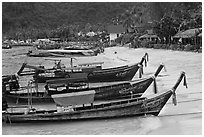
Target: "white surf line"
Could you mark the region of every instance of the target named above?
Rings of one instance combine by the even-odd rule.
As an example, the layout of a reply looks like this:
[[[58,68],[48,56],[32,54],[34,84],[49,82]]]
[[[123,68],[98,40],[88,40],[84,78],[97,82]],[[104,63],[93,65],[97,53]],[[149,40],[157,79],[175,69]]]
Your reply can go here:
[[[184,113],[171,114],[167,115],[169,114],[164,115],[160,115],[157,117],[163,117],[172,116],[185,115],[190,115],[202,113],[202,111],[198,111],[198,112]]]

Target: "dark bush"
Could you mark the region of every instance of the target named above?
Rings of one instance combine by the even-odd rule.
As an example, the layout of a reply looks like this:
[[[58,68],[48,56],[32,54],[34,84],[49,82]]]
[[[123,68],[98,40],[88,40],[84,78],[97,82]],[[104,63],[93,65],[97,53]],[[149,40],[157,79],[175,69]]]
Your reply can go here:
[[[110,47],[116,46],[118,44],[115,42],[111,42]]]
[[[195,45],[193,45],[187,44],[186,46],[185,44],[184,50],[187,51],[191,51],[195,50]]]
[[[153,46],[154,42],[152,41],[145,40],[141,41],[141,45],[140,43],[141,47],[149,48],[153,48]]]
[[[171,44],[169,48],[169,49],[174,50],[175,50],[179,49],[179,45],[177,44]]]
[[[162,44],[156,44],[152,45],[155,47],[152,48],[158,49],[162,49]]]

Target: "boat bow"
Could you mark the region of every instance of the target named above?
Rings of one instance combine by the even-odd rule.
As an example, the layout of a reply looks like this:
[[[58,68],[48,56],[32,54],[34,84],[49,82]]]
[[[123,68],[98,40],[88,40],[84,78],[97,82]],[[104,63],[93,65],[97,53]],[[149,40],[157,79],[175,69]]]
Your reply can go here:
[[[184,81],[183,85],[187,88],[188,88],[186,79],[186,75],[184,71],[182,71],[180,75],[180,76],[175,84],[171,90],[172,92],[172,100],[174,105],[177,105],[176,92],[175,92],[177,88],[182,80],[183,78],[184,80]]]

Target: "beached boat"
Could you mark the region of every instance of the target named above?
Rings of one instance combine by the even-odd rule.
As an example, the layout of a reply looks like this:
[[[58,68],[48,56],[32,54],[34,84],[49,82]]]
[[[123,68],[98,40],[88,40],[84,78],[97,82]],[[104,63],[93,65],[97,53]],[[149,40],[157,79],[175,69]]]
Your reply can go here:
[[[18,80],[18,76],[16,75],[3,75],[2,78],[2,93],[4,94],[6,91],[7,86],[9,89],[9,91],[15,91],[19,90],[20,86]]]
[[[55,61],[55,65],[51,68],[45,68],[45,66],[39,65],[41,66],[36,66],[28,65],[27,63],[23,63],[21,67],[17,73],[19,76],[34,75],[34,77],[38,82],[39,83],[44,83],[47,81],[45,80],[60,78],[65,78],[70,77],[68,74],[73,73],[78,73],[80,74],[85,73],[89,73],[95,70],[99,70],[103,68],[102,67],[103,62],[99,62],[89,63],[89,65],[87,66],[82,66],[79,64],[78,66],[72,67],[65,67],[65,66],[61,64],[61,60],[53,60]],[[72,75],[73,77],[77,77],[73,74]],[[71,62],[71,66],[73,66],[73,65]],[[67,75],[69,76],[63,76],[67,74]],[[72,62],[72,58],[71,61]],[[56,62],[57,61],[59,62]],[[27,69],[29,70],[26,70]],[[55,78],[52,78],[53,77]]]
[[[175,92],[179,84],[184,77],[185,85],[187,86],[185,74],[185,72],[182,72],[178,80],[174,86],[173,87],[173,88],[165,92],[149,97],[134,98],[116,101],[105,102],[101,103],[96,103],[92,102],[93,100],[93,96],[91,96],[92,92],[91,91],[88,93],[84,95],[85,94],[74,95],[70,95],[71,100],[70,104],[64,104],[64,106],[58,105],[60,104],[57,105],[57,109],[53,110],[36,110],[33,108],[26,109],[26,111],[22,112],[14,112],[8,109],[7,107],[7,111],[2,112],[2,120],[8,123],[21,122],[27,122],[50,121],[59,121],[74,120],[91,119],[112,118],[130,116],[153,115],[157,116],[171,96],[173,97],[174,104],[176,105],[176,94]],[[73,102],[73,98],[80,100],[78,104],[77,101]],[[82,95],[84,99],[84,101],[81,101],[81,100]],[[57,101],[55,102],[58,103]]]
[[[48,43],[46,44],[39,44],[35,45],[37,48],[38,49],[46,50],[57,49],[61,48],[61,45],[60,44]]]
[[[72,60],[75,58],[71,58],[71,65],[72,67],[65,67],[65,66],[61,64],[61,60],[53,60],[55,61],[55,65],[51,68],[46,68],[43,66],[36,66],[28,65],[27,63],[23,63],[20,69],[17,73],[20,76],[33,75],[34,79],[39,83],[44,83],[48,80],[52,79],[67,78],[79,78],[87,76],[87,74],[97,70],[101,70],[103,62],[97,62],[82,64],[78,64],[78,66],[73,67],[73,61]],[[26,70],[27,69],[29,70]]]
[[[43,52],[39,52],[27,51],[29,52],[25,54],[29,57],[65,57],[65,55],[58,54],[46,52],[45,51]]]
[[[62,49],[54,49],[43,51],[38,52],[28,51],[27,56],[32,57],[63,57],[78,56],[96,56],[99,52],[100,54],[100,50],[97,48],[93,49],[89,49],[79,50],[80,49],[74,50],[70,50],[66,49],[68,50]]]
[[[11,49],[13,47],[11,45],[7,44],[3,44],[2,47],[2,49]]]
[[[47,82],[46,88],[46,92],[34,92],[30,93],[26,92],[24,93],[16,92],[14,93],[8,92],[5,96],[8,102],[21,103],[25,103],[29,100],[27,99],[32,97],[32,102],[34,103],[38,103],[53,102],[53,100],[50,95],[59,94],[60,94],[65,97],[68,93],[79,92],[83,92],[91,90],[95,91],[94,100],[94,101],[101,100],[107,100],[125,98],[136,97],[140,97],[145,91],[152,83],[152,82],[156,82],[155,79],[158,75],[164,66],[162,63],[158,68],[153,76],[147,78],[143,78],[136,80],[120,82],[120,83],[111,84],[104,86],[89,87],[86,78],[77,79],[71,78],[73,79],[65,79],[51,80]],[[33,91],[36,89],[32,89]]]
[[[79,67],[63,68],[58,69],[54,71],[50,72],[50,70],[44,70],[45,73],[42,73],[42,68],[39,68],[40,71],[34,71],[37,73],[34,75],[34,79],[39,83],[45,83],[47,79],[48,80],[63,78],[80,78],[85,75],[88,79],[89,82],[103,82],[122,81],[131,80],[134,76],[137,71],[141,68],[141,70],[143,65],[145,62],[145,67],[148,59],[148,55],[149,54],[145,53],[140,62],[132,65],[127,65],[118,67],[103,69],[101,68],[101,64],[98,68],[98,66],[90,67],[96,63],[87,63],[79,65]],[[21,69],[19,70],[18,74],[21,75],[22,71],[24,68],[25,67],[32,68],[31,66],[26,65],[22,65]],[[37,67],[33,67],[33,69],[39,70],[38,69]],[[142,70],[140,74],[143,72]]]

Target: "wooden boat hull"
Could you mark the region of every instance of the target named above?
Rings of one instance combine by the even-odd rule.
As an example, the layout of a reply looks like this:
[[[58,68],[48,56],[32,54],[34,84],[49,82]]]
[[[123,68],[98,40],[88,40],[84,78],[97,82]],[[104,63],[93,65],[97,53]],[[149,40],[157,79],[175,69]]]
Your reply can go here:
[[[5,97],[7,102],[11,103],[22,104],[28,103],[28,99],[31,98],[25,95],[18,94],[14,94],[10,93],[12,94],[7,94],[3,97]],[[54,102],[53,100],[49,95],[43,96],[43,94],[39,94],[37,95],[33,95],[32,98],[32,102],[35,103],[47,103]]]
[[[142,96],[142,95],[151,84],[153,82],[153,78],[151,78],[153,77],[141,80],[134,84],[122,87],[121,88],[120,90],[118,87],[112,87],[102,90],[94,90],[96,91],[95,98],[93,99],[98,100],[108,100],[113,99],[130,98],[132,94],[133,95],[135,96],[133,97],[138,97]]]
[[[37,79],[38,83],[45,83],[47,79],[48,80],[51,80],[63,78],[75,78],[80,77],[80,74],[87,73],[88,82],[106,82],[123,81],[127,81],[132,79],[135,75],[139,68],[139,64],[134,64],[136,65],[129,66],[125,66],[108,69],[96,70],[95,72],[95,70],[91,72],[78,72],[66,73],[60,76],[54,76],[56,75],[50,76],[38,76]]]
[[[137,99],[132,99],[116,102],[111,102],[103,104],[98,104],[91,106],[80,107],[76,107],[74,111],[68,112],[57,112],[57,110],[49,111],[38,111],[26,114],[15,114],[3,113],[2,116],[3,121],[14,123],[12,122],[22,122],[53,121],[58,121],[75,120],[90,119],[111,118],[130,116],[139,116],[149,114],[157,116],[160,112],[163,107],[171,96],[173,91],[169,91],[164,93],[158,96],[148,99],[139,98]]]
[[[149,78],[144,79],[140,80],[136,80],[139,81],[131,85],[129,82],[122,83],[120,84],[116,84],[111,86],[107,86],[92,88],[87,89],[89,90],[95,90],[95,92],[94,101],[103,100],[121,99],[134,97],[138,97],[142,96],[142,95],[151,84],[153,82],[153,78],[151,77]],[[53,94],[60,94],[67,93],[66,89],[62,91],[50,91],[49,90],[48,95],[44,96],[44,93],[38,93],[37,97],[35,93],[34,93],[32,97],[32,102],[35,103],[54,102],[50,95]],[[17,94],[13,93],[9,93],[5,95],[5,97],[8,102],[17,103],[27,103],[28,101],[29,96],[26,96],[25,93],[22,95],[19,93]],[[82,90],[73,90],[71,91],[68,92],[75,92],[84,91]]]
[[[3,44],[2,49],[10,49],[13,48],[9,45],[4,45]]]
[[[91,82],[103,82],[120,81],[124,81],[131,80],[134,76],[136,72],[137,72],[139,68],[139,64],[134,64],[136,65],[121,67],[110,69],[105,69],[97,71],[93,71],[93,72],[88,74],[88,80]]]
[[[89,119],[110,118],[132,116],[144,115],[149,114],[157,116],[160,112],[171,96],[173,96],[173,102],[175,106],[176,104],[176,94],[175,92],[182,79],[184,78],[184,84],[187,89],[187,84],[186,79],[185,72],[182,72],[176,83],[173,87],[173,88],[163,93],[158,94],[160,95],[155,95],[149,98],[143,98],[145,97],[137,98],[133,98],[124,100],[116,101],[112,101],[104,103],[98,104],[96,103],[86,104],[86,106],[78,106],[71,108],[65,108],[59,107],[62,109],[51,110],[47,110],[35,111],[35,110],[23,112],[11,112],[7,111],[2,113],[2,120],[8,122],[27,122],[34,121],[32,122],[43,121],[57,121],[76,120]]]

